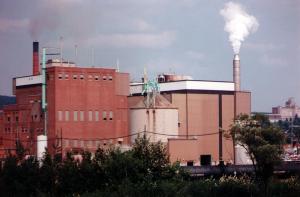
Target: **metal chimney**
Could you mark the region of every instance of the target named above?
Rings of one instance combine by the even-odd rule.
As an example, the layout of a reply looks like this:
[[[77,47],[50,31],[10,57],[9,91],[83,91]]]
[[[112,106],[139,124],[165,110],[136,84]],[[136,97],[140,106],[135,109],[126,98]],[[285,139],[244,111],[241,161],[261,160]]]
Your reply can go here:
[[[241,84],[240,77],[240,59],[238,54],[235,54],[233,60],[233,78],[235,89],[235,91],[240,91],[240,82]]]
[[[33,75],[38,75],[40,74],[39,67],[39,42],[33,42]]]

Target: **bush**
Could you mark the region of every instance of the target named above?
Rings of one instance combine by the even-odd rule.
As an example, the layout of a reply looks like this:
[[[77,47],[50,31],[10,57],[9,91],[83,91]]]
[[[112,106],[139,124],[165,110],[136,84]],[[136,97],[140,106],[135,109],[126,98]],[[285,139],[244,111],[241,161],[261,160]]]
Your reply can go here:
[[[256,196],[258,190],[256,186],[251,180],[249,177],[245,176],[239,177],[239,178],[235,176],[224,176],[220,178],[219,183],[217,190],[217,196],[220,197],[224,197],[228,196],[233,197],[238,197],[242,196],[245,197],[250,196],[248,197],[255,196]]]
[[[183,196],[190,197],[197,196],[202,197],[209,196],[213,197],[216,196],[217,183],[215,179],[210,178],[210,179],[203,180],[190,182],[186,184],[186,186],[179,192],[179,196]]]
[[[299,197],[300,195],[300,182],[299,177],[290,177],[290,178],[283,180],[273,180],[270,185],[269,188],[269,190],[270,196],[275,197]]]

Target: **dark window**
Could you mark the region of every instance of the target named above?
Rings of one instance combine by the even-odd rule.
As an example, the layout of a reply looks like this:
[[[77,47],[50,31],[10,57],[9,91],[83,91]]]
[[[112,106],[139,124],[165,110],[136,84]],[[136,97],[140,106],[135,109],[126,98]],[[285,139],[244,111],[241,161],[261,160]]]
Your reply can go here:
[[[187,166],[193,166],[194,164],[194,162],[192,161],[187,161]]]
[[[211,155],[200,155],[200,162],[201,166],[204,166],[211,165]]]
[[[16,122],[20,121],[19,120],[19,117],[17,115],[15,118]]]
[[[9,123],[11,119],[9,118],[11,117],[7,117],[7,120]]]

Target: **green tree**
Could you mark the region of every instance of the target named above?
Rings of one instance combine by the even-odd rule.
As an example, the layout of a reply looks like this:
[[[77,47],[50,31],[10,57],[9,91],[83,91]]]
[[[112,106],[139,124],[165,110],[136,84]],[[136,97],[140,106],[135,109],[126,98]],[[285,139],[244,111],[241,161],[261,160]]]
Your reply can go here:
[[[270,124],[266,117],[257,114],[251,117],[247,115],[242,115],[237,118],[232,126],[230,130],[230,134],[236,143],[240,145],[245,148],[249,156],[252,161],[257,177],[262,179],[266,185],[273,173],[274,167],[275,165],[280,163],[282,159],[283,145],[285,140],[284,135],[281,129]]]

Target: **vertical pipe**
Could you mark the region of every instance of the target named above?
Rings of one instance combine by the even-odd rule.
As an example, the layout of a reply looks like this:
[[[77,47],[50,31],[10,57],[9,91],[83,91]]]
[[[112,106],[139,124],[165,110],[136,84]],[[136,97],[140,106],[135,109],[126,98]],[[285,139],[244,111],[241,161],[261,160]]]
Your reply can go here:
[[[189,135],[189,116],[188,101],[188,91],[186,91],[186,100],[185,98],[186,102],[185,104],[186,106],[186,139],[188,139]]]
[[[236,54],[234,55],[233,64],[233,79],[234,83],[235,91],[240,91],[240,82],[241,84],[240,77],[240,59],[238,54]]]
[[[46,94],[46,48],[43,48],[42,53],[42,109],[44,113],[44,135],[47,135],[47,111]]]
[[[219,126],[218,124],[219,128],[219,162],[221,166],[223,163],[223,141],[222,126],[222,94],[219,94],[219,99],[218,97],[219,103]]]

